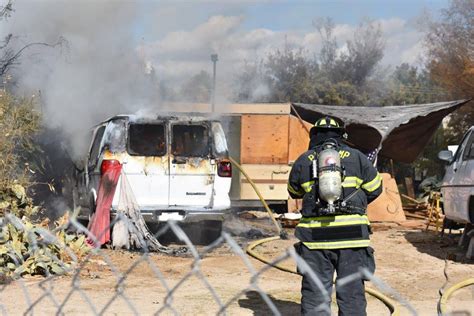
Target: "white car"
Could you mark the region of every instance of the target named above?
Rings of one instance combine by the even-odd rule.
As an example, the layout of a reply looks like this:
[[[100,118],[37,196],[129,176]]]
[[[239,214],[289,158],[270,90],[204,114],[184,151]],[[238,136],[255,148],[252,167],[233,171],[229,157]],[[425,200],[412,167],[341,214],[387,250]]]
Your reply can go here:
[[[448,162],[445,175],[442,182],[441,191],[443,197],[444,211],[446,218],[453,221],[461,223],[474,224],[474,126],[472,126],[465,134],[454,155],[451,151],[447,150],[441,151],[438,155],[439,159]]]
[[[184,222],[215,221],[222,227],[223,216],[230,208],[229,194],[231,183],[232,170],[228,155],[226,138],[220,122],[205,117],[179,116],[138,117],[131,115],[119,115],[99,124],[95,127],[86,163],[76,174],[76,183],[73,195],[75,206],[81,206],[80,218],[87,219],[95,209],[100,178],[107,168],[115,164],[122,164],[122,175],[126,176],[142,214],[147,222],[164,222],[170,220],[175,220]],[[112,213],[117,209],[120,193],[120,185],[117,186],[112,205]]]

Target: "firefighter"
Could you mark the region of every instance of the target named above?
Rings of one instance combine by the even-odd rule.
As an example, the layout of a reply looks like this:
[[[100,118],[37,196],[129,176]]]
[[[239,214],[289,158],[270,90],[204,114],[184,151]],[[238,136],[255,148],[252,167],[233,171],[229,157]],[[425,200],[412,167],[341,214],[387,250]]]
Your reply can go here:
[[[366,214],[366,205],[379,196],[382,190],[382,180],[376,169],[364,154],[342,142],[345,131],[342,123],[331,117],[323,117],[317,121],[310,131],[310,139],[309,150],[301,155],[295,162],[289,175],[288,191],[292,198],[303,199],[301,212],[302,217],[294,232],[300,242],[294,246],[298,253],[310,267],[322,283],[318,285],[307,274],[303,275],[301,309],[303,315],[330,315],[330,307],[334,273],[336,270],[336,297],[340,315],[366,315],[366,301],[363,275],[360,268],[366,268],[370,273],[374,273],[375,269],[373,250],[369,245],[370,224]],[[340,280],[351,275],[355,276],[340,284]]]

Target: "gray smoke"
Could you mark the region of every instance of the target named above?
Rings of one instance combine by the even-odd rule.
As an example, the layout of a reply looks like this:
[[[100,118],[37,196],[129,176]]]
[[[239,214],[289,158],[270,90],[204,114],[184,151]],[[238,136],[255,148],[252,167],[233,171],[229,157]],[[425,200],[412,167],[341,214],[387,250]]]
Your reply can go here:
[[[115,1],[83,1],[79,2],[37,1],[19,1],[14,3],[15,11],[10,19],[3,23],[0,32],[17,36],[13,44],[19,47],[27,43],[36,42],[54,43],[66,39],[60,45],[53,48],[38,47],[30,49],[21,57],[20,64],[10,72],[16,80],[15,87],[20,93],[40,95],[40,100],[45,126],[52,128],[59,128],[65,133],[69,151],[75,157],[83,156],[89,141],[85,135],[94,125],[110,116],[124,112],[133,112],[139,109],[158,107],[159,101],[158,85],[151,74],[147,73],[145,63],[140,57],[134,32],[134,27],[138,18],[138,11],[133,2]]]

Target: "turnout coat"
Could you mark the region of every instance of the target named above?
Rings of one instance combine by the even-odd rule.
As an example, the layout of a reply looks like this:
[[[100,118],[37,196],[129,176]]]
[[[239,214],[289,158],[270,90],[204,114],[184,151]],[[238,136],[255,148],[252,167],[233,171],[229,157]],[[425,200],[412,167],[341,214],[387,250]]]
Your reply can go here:
[[[340,200],[347,200],[347,207],[344,212],[338,212],[334,215],[320,215],[319,210],[327,204],[319,199],[317,181],[312,175],[312,163],[322,149],[319,145],[301,155],[295,162],[289,175],[288,190],[290,196],[294,198],[303,199],[302,210],[302,218],[296,228],[296,237],[306,246],[310,249],[336,249],[365,247],[369,246],[370,224],[366,214],[367,204],[377,198],[382,192],[382,179],[376,169],[364,154],[357,150],[344,144],[338,144],[342,167],[345,171],[342,184],[342,193]]]

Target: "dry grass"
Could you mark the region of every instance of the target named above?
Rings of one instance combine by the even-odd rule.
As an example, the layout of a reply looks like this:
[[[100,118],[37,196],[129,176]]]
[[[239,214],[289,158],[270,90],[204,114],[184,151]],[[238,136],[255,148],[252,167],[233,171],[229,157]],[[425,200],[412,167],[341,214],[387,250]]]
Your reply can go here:
[[[17,98],[7,93],[0,95],[0,193],[14,184],[18,184],[27,187],[29,183],[31,171],[28,163],[24,158],[26,154],[34,151],[33,137],[38,132],[40,125],[40,116],[38,112],[34,110],[34,103],[33,99],[21,98]]]

